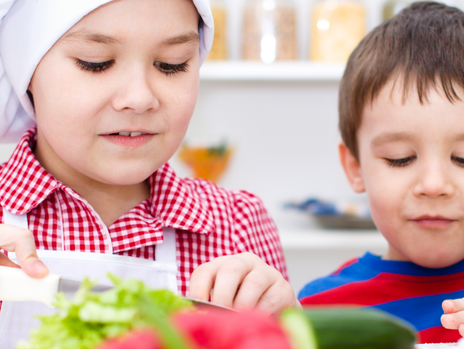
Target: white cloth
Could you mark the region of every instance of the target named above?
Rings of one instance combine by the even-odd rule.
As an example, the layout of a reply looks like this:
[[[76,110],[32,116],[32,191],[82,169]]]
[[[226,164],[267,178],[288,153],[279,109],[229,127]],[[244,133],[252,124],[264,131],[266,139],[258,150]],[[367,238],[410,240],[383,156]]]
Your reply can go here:
[[[88,13],[113,0],[0,0],[0,142],[9,142],[18,141],[24,132],[35,123],[34,116],[34,111],[26,92],[32,76],[38,64],[42,58],[59,38]],[[192,0],[203,20],[203,26],[199,28],[201,38],[200,49],[200,60],[202,64],[211,49],[214,33],[214,25],[209,0]]]
[[[177,275],[175,228],[163,228],[163,244],[156,246],[156,261],[152,261],[138,258],[107,254],[60,251],[37,251],[39,257],[47,266],[51,273],[78,280],[88,277],[92,280],[98,280],[98,284],[111,285],[105,274],[110,272],[124,279],[131,278],[143,280],[145,284],[155,289],[164,288],[178,294]],[[37,302],[3,302],[2,308],[0,312],[0,349],[14,349],[18,340],[27,340],[31,329],[36,328],[41,322],[34,316],[51,314],[55,311],[44,304]],[[28,228],[27,215],[14,215],[8,212],[4,217],[3,223],[17,226],[23,228]],[[14,254],[9,254],[10,259],[15,260]]]

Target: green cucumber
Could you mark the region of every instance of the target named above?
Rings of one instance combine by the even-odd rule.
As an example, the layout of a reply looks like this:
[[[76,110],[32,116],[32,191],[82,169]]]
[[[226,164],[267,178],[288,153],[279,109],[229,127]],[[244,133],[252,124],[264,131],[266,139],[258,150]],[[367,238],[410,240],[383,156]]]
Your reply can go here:
[[[413,349],[416,342],[416,333],[413,327],[405,321],[383,311],[371,308],[354,309],[350,308],[315,308],[306,310],[291,309],[284,311],[281,315],[280,320],[295,349]]]
[[[283,312],[280,316],[280,322],[290,341],[291,345],[293,349],[316,349],[318,348],[316,336],[314,329],[309,320],[306,316],[302,310],[290,309]]]

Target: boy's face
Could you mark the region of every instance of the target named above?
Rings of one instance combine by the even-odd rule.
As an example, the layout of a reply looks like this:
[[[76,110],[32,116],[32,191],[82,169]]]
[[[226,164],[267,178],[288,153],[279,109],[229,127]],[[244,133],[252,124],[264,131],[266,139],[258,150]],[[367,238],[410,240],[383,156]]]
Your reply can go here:
[[[170,159],[180,145],[185,134],[196,102],[199,82],[199,55],[198,14],[192,0],[119,0],[100,7],[85,17],[67,32],[49,51],[40,62],[31,81],[30,87],[34,100],[38,126],[38,137],[36,155],[43,166],[58,178],[77,178],[115,185],[127,185],[140,183]]]
[[[453,104],[440,92],[430,89],[429,100],[420,105],[416,92],[412,91],[404,105],[402,102],[403,92],[397,85],[390,84],[383,89],[377,99],[364,110],[362,124],[358,132],[359,164],[342,143],[340,147],[341,161],[351,185],[356,192],[367,192],[372,215],[376,225],[389,242],[389,249],[384,259],[411,261],[425,267],[435,268],[446,267],[464,259],[464,103],[458,100]]]

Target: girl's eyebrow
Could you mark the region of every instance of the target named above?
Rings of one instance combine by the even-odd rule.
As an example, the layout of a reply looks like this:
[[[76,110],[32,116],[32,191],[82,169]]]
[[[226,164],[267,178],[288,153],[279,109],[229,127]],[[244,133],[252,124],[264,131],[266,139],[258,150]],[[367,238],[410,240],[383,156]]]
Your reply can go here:
[[[191,45],[197,44],[200,42],[200,38],[199,34],[193,31],[192,31],[185,34],[183,34],[173,37],[167,39],[162,42],[162,45],[172,45],[189,44],[193,44]]]
[[[61,40],[65,42],[79,41],[83,41],[89,43],[99,43],[108,45],[121,43],[124,40],[117,38],[99,33],[89,32],[83,29],[78,30],[67,34]],[[160,44],[168,46],[185,44],[192,45],[197,45],[200,41],[200,37],[198,33],[194,31],[168,38]]]
[[[111,36],[98,33],[89,32],[83,29],[80,29],[74,32],[68,33],[62,38],[62,41],[70,41],[81,40],[85,42],[92,43],[112,44],[120,43],[123,41],[119,39]]]

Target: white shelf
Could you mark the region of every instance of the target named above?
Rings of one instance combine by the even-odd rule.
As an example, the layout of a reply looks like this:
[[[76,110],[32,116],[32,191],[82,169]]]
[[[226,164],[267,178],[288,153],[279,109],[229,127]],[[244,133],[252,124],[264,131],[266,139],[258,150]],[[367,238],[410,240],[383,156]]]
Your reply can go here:
[[[345,67],[345,63],[324,63],[305,61],[279,62],[268,64],[258,62],[240,61],[216,61],[218,62],[206,61],[200,70],[200,79],[204,81],[339,81],[343,74]]]
[[[361,249],[365,250],[376,249],[387,249],[387,243],[384,237],[376,230],[333,230],[319,229],[297,230],[280,229],[280,236],[281,242],[284,249],[309,250],[340,250]]]

